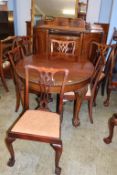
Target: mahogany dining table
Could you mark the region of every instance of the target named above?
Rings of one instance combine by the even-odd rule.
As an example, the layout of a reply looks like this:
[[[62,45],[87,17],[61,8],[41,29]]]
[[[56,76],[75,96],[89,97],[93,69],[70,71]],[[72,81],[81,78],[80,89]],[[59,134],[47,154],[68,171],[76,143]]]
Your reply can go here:
[[[79,115],[80,108],[84,97],[87,91],[88,84],[90,81],[94,68],[93,64],[88,60],[80,60],[76,62],[63,60],[64,59],[52,60],[54,59],[49,59],[47,55],[35,54],[29,56],[25,56],[25,58],[20,60],[16,65],[16,68],[18,76],[23,80],[21,81],[25,81],[25,65],[32,65],[40,67],[55,68],[64,68],[69,70],[69,73],[67,83],[66,83],[64,91],[67,92],[74,91],[76,95],[76,101],[75,105],[77,106],[73,116],[72,123],[73,121],[73,126],[77,127],[80,124]],[[33,74],[32,73],[30,80],[29,79],[30,83],[29,82],[30,89],[38,93],[39,91],[39,84],[37,80],[38,78]],[[55,78],[58,80],[56,81],[55,85],[50,88],[50,93],[60,94],[60,80],[61,82],[60,76]]]

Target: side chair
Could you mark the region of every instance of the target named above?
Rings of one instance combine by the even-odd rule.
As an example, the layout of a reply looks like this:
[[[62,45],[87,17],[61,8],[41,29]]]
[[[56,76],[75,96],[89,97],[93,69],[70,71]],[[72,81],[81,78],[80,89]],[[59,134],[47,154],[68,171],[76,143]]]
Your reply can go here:
[[[28,64],[25,68],[25,79],[26,77],[25,86],[25,93],[24,97],[25,99],[25,105],[24,103],[25,110],[23,114],[19,117],[8,131],[7,134],[6,140],[6,144],[10,153],[11,156],[8,162],[8,166],[13,166],[15,162],[15,156],[12,144],[16,139],[22,139],[27,140],[38,141],[48,143],[51,145],[55,152],[55,174],[60,175],[61,171],[61,169],[59,166],[59,162],[62,152],[61,128],[61,121],[62,107],[64,91],[64,86],[67,80],[68,73],[69,73],[67,69],[57,69],[41,67],[37,67],[29,65]],[[30,71],[36,74],[38,79],[34,80],[39,83],[40,95],[40,102],[39,109],[35,110],[29,109],[29,87],[30,75]],[[59,109],[58,113],[53,112],[49,110],[48,104],[49,96],[50,91],[53,86],[59,86],[60,90],[60,98]],[[60,80],[60,74],[61,76],[61,84],[59,81],[59,85],[56,83],[58,82],[57,78],[58,76]]]
[[[88,109],[90,122],[93,123],[92,109],[95,98],[96,91],[97,89],[97,85],[103,68],[103,62],[101,57],[99,57],[95,66],[94,69],[90,82],[88,85],[88,89],[86,94],[84,98],[84,100],[87,100],[88,102]],[[73,110],[75,114],[76,108],[76,97],[77,97],[76,93],[78,93],[77,91],[75,92],[71,91],[73,92],[68,92],[64,93],[64,100],[74,100],[74,110]],[[79,109],[81,107],[80,105]]]

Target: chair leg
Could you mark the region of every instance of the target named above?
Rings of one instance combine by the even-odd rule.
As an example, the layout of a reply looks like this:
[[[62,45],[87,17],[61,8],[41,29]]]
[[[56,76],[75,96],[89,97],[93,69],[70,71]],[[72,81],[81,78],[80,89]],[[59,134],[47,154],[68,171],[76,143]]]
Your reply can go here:
[[[96,106],[96,99],[100,86],[100,84],[98,84],[96,88],[96,90],[94,96],[93,102],[93,106]]]
[[[4,87],[7,93],[8,92],[9,92],[6,82],[3,71],[0,72],[1,76],[0,74],[2,82]]]
[[[16,88],[16,105],[15,112],[17,112],[19,108],[20,104],[20,95],[18,91],[17,90]]]
[[[101,84],[101,95],[104,96],[105,89],[106,83],[106,79],[104,79]]]
[[[7,137],[5,141],[6,141],[6,144],[11,156],[7,164],[8,166],[12,167],[14,165],[15,161],[15,157],[13,148],[12,143],[14,140],[15,142],[15,139],[10,137]]]
[[[92,107],[93,103],[91,99],[91,102],[89,99],[88,101],[88,105],[89,117],[91,123],[93,124],[92,111]]]
[[[113,134],[114,126],[117,126],[117,113],[115,114],[113,114],[113,115],[108,121],[109,132],[109,136],[103,139],[103,141],[107,144],[111,143],[112,142]]]
[[[55,173],[56,175],[60,175],[61,173],[61,168],[59,167],[59,163],[62,152],[62,142],[59,143],[61,144],[51,144],[52,147],[55,151]]]
[[[111,92],[111,89],[107,87],[107,97],[103,104],[104,104],[105,107],[108,107],[109,105],[110,96]]]

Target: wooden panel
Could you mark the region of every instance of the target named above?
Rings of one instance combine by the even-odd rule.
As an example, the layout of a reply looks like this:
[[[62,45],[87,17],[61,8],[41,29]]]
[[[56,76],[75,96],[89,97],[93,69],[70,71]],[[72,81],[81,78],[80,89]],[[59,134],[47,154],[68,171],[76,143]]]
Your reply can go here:
[[[92,41],[101,42],[103,41],[103,32],[104,34],[102,27],[98,25],[91,25],[89,26],[91,27],[87,28],[85,23],[82,24],[84,24],[82,28],[79,24],[79,20],[78,18],[74,19],[69,19],[63,20],[63,25],[56,25],[56,22],[54,23],[52,19],[52,24],[48,24],[44,23],[44,21],[37,26],[34,27],[33,35],[34,41],[34,47],[36,52],[40,54],[45,53],[48,55],[49,51],[50,41],[51,38],[55,39],[68,40],[75,40],[76,42],[76,50],[75,54],[77,57],[77,59],[89,59],[89,52]],[[57,20],[56,17],[54,21],[56,21],[58,22],[58,18]],[[68,21],[67,22],[67,23],[64,22]],[[68,23],[69,20],[69,25]],[[62,19],[61,17],[60,19]]]
[[[108,35],[109,28],[109,24],[107,23],[94,23],[100,25],[102,26],[100,27],[102,27],[104,31],[103,40],[102,42],[106,44]]]
[[[26,21],[26,32],[27,36],[31,36],[31,21]]]
[[[34,36],[33,34],[34,40],[34,46],[36,53],[47,53],[48,51],[47,47],[48,39],[48,30],[38,29],[40,28],[34,28]]]
[[[13,11],[0,11],[0,39],[4,39],[9,36],[14,35],[14,24],[13,15]]]

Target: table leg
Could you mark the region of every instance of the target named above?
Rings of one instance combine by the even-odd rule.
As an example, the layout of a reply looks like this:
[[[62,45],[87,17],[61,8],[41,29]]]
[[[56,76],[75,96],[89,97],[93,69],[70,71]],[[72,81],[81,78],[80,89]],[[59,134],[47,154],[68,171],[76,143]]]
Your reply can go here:
[[[81,89],[76,92],[75,93],[76,99],[74,109],[74,113],[72,121],[74,127],[75,126],[76,127],[80,125],[79,114],[81,106],[82,103],[84,98],[87,91],[87,86]]]

